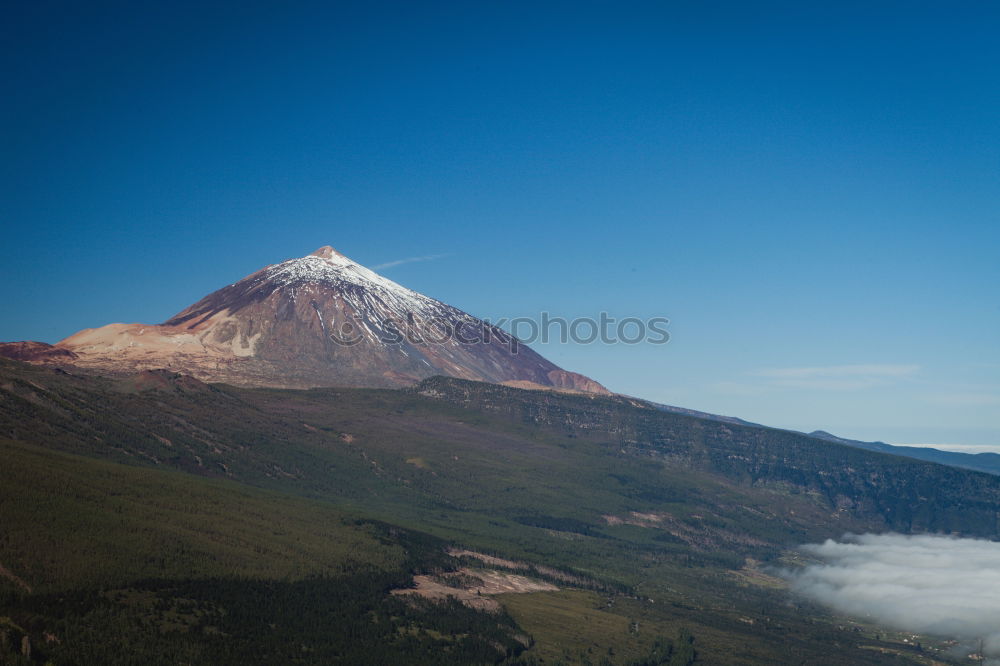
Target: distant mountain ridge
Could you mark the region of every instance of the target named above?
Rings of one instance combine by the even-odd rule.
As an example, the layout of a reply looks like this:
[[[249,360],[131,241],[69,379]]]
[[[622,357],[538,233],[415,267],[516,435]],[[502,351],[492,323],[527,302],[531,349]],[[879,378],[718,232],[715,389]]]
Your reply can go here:
[[[842,438],[822,430],[817,430],[807,434],[813,437],[836,443],[872,451],[888,453],[947,465],[960,468],[984,472],[1000,476],[1000,454],[987,452],[974,454],[946,451],[928,447],[920,447],[891,445],[880,441],[872,442],[867,442]]]
[[[159,325],[117,323],[79,332],[53,345],[34,342],[0,343],[0,355],[40,364],[73,366],[102,373],[121,375],[162,368],[190,375],[204,381],[282,388],[306,388],[322,386],[402,387],[436,375],[497,383],[512,382],[529,387],[601,393],[608,391],[594,380],[559,368],[501,329],[458,309],[404,287],[360,265],[326,245],[307,256],[271,265],[208,295]]]
[[[939,450],[934,448],[893,445],[878,441],[868,442],[843,438],[822,430],[816,430],[805,434],[811,437],[834,443],[862,449],[906,457],[1000,476],[1000,453],[984,453],[972,454]],[[735,425],[767,428],[767,426],[735,417],[726,416],[642,400],[646,404],[653,408],[670,413],[686,415],[702,419]]]
[[[658,410],[675,414],[680,414],[708,420],[739,425],[762,427],[768,427],[761,424],[748,421],[735,417],[714,414],[696,410],[642,400],[649,405]]]

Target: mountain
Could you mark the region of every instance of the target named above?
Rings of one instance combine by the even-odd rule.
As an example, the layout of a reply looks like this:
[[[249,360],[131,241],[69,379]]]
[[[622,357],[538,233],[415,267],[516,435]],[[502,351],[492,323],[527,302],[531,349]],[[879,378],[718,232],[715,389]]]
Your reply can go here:
[[[822,430],[804,433],[813,438],[847,446],[951,466],[1000,476],[1000,454],[990,452],[974,454],[946,451],[925,447],[891,445],[880,441],[868,442],[843,438]],[[720,415],[648,401],[636,398],[636,402],[658,410],[675,414],[683,414],[701,419],[736,425],[765,428],[766,426],[735,417]]]
[[[939,450],[934,448],[893,445],[878,441],[868,442],[843,438],[822,430],[816,430],[809,433],[803,433],[813,438],[842,445],[930,462],[996,475],[1000,475],[1000,454],[989,452],[974,454]],[[765,428],[766,426],[735,417],[719,415],[635,398],[636,404],[643,404],[658,410],[675,414],[683,414],[701,419],[736,425]]]
[[[165,370],[105,378],[0,359],[0,601],[0,631],[29,636],[37,654],[58,663],[128,664],[133,650],[170,655],[170,663],[346,663],[663,664],[649,656],[684,629],[695,638],[699,664],[928,664],[931,643],[860,620],[834,616],[791,595],[771,570],[803,562],[795,546],[855,532],[934,532],[994,539],[1000,537],[1000,477],[832,443],[791,431],[737,424],[654,408],[630,398],[522,389],[437,376],[404,389],[266,390],[205,383]],[[397,605],[389,589],[423,583],[476,585],[476,577],[510,582],[512,572],[523,584],[554,583],[522,594],[486,592],[508,615],[474,616],[459,605]],[[343,651],[354,643],[395,649],[394,656],[349,660]],[[473,659],[458,651],[466,637],[501,646]],[[4,629],[4,617],[24,631]]]
[[[362,266],[326,245],[308,256],[271,265],[210,294],[159,325],[117,323],[78,332],[53,346],[32,342],[0,344],[0,355],[42,364],[70,365],[107,374],[128,374],[140,370],[164,368],[205,380],[249,386],[304,388],[321,386],[402,387],[436,375],[528,387],[608,393],[598,382],[556,366],[502,330],[463,311],[406,288]]]
[[[1000,539],[1000,477],[892,455],[820,432],[809,435],[618,395],[581,376],[565,372],[484,321],[387,280],[325,246],[311,255],[266,267],[154,326],[115,324],[78,333],[55,345],[21,341],[0,346],[0,376],[0,655],[0,663],[263,663],[594,664],[845,664],[926,663],[948,646],[833,614],[792,595],[775,571],[804,563],[795,547],[852,532],[938,533]]]
[[[666,412],[686,415],[702,419],[716,421],[738,425],[760,427],[766,427],[759,424],[735,417],[714,414],[696,410],[643,400],[636,398],[640,401],[655,409]]]
[[[34,341],[20,341],[16,342],[0,343],[0,356],[16,360],[35,363],[72,363],[78,356],[68,349],[57,347],[46,343]]]
[[[810,436],[843,445],[918,459],[947,465],[960,468],[984,472],[1000,476],[1000,454],[990,452],[971,454],[959,452],[943,451],[935,448],[891,445],[883,442],[867,442],[842,438],[825,431],[819,430],[809,433]]]

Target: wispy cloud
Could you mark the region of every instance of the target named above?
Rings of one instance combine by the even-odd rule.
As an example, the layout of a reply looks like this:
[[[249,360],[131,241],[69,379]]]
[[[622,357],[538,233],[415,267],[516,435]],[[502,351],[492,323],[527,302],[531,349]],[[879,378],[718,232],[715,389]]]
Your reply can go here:
[[[870,617],[901,630],[924,633],[963,640],[960,653],[974,652],[981,638],[988,664],[1000,664],[1000,596],[995,591],[1000,588],[1000,542],[929,535],[906,536],[893,534],[879,535],[870,534],[846,538],[847,544],[831,540],[802,548],[824,562],[786,573],[796,591],[845,613],[860,617]]]
[[[439,254],[410,257],[391,261],[376,265],[372,268],[379,270],[395,267],[401,265],[410,263],[432,261],[451,256],[448,252],[444,254]]]
[[[911,364],[902,365],[882,364],[859,364],[855,365],[817,366],[805,367],[775,368],[760,370],[756,374],[766,377],[794,379],[854,377],[901,377],[910,376],[919,371],[920,366]]]
[[[770,386],[780,388],[790,388],[832,390],[857,390],[884,385],[916,375],[920,369],[920,365],[910,364],[855,364],[849,365],[770,368],[757,371],[754,375],[765,379]]]

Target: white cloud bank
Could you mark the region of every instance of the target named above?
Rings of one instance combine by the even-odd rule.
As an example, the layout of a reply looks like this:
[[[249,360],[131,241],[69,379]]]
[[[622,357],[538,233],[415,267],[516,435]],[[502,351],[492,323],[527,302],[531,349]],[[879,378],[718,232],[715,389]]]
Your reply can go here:
[[[802,547],[806,552],[824,561],[787,574],[797,592],[847,614],[869,618],[897,629],[963,640],[972,648],[984,639],[984,654],[995,658],[986,662],[1000,665],[1000,614],[1000,543],[983,540],[930,535],[907,536],[894,534],[880,535],[846,536],[844,542],[827,541]]]

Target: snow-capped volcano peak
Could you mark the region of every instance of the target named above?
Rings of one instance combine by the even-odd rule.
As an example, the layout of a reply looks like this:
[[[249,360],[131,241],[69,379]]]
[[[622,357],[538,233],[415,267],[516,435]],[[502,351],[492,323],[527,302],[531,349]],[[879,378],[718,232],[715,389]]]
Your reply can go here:
[[[357,263],[327,245],[306,256],[289,260],[267,267],[231,286],[237,289],[241,286],[250,291],[257,291],[263,289],[310,285],[335,289],[340,297],[351,301],[355,308],[384,318],[392,316],[408,316],[413,312],[427,317],[440,314],[440,310],[449,306],[407,288]]]
[[[308,256],[316,256],[325,259],[330,259],[339,258],[347,260],[347,257],[340,253],[331,246],[328,245],[321,247]]]
[[[58,344],[77,355],[74,363],[119,372],[165,367],[204,379],[254,385],[298,387],[341,385],[348,386],[401,386],[438,374],[483,381],[506,382],[603,392],[603,387],[589,379],[562,370],[494,326],[456,308],[409,289],[357,263],[328,245],[308,255],[270,265],[205,297],[158,326],[116,324],[83,331]]]
[[[378,275],[331,247],[327,245],[304,257],[288,260],[276,266],[280,266],[294,264],[302,266],[312,266],[321,271],[328,268],[352,270],[367,277]]]

